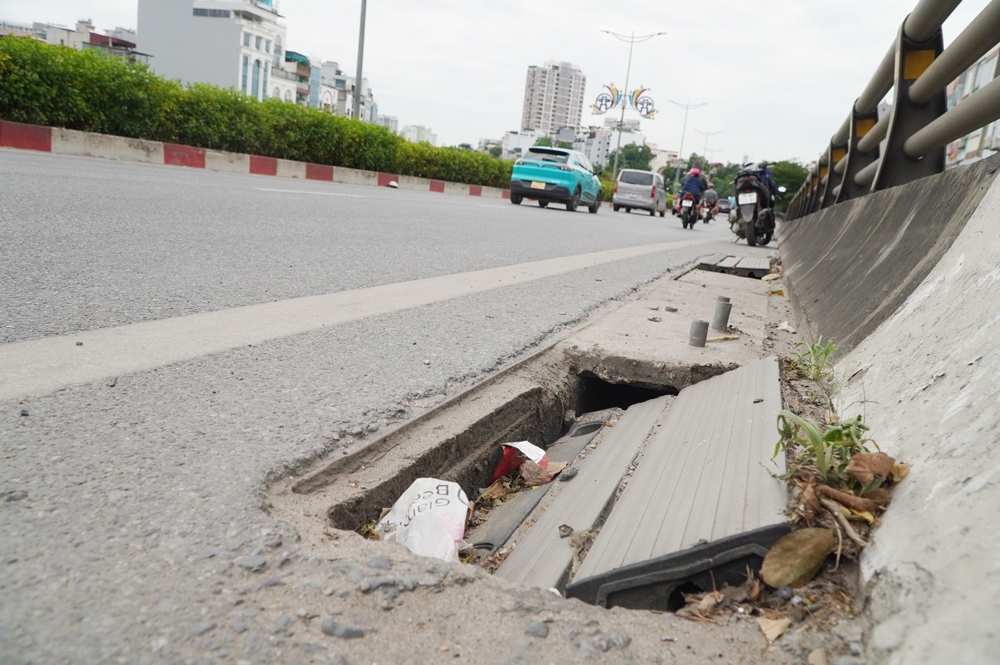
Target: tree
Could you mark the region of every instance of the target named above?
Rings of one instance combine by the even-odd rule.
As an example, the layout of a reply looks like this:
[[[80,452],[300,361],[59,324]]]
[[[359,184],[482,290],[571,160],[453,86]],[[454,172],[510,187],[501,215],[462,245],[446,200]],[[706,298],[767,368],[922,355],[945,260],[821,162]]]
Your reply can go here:
[[[557,141],[555,147],[567,149],[572,149],[574,145],[570,142],[562,141]]]
[[[618,161],[618,165],[619,169],[650,170],[653,157],[651,149],[645,145],[629,144],[622,147]],[[613,165],[615,161],[615,150],[608,155],[608,164]]]
[[[534,146],[547,147],[552,147],[553,143],[551,137],[542,137],[537,139]]]
[[[502,153],[502,149],[500,145],[495,145],[489,148],[488,152],[492,157],[496,158],[500,158]]]
[[[793,160],[784,160],[770,164],[773,177],[779,186],[783,186],[788,190],[784,196],[779,196],[775,207],[778,212],[783,212],[787,207],[792,197],[809,175],[808,168]]]

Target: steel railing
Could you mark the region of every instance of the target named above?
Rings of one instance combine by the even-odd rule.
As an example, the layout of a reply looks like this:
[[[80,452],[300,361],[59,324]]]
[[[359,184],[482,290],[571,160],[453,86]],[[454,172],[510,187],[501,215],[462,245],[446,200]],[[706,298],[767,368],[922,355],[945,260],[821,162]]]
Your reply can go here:
[[[834,134],[788,207],[787,218],[793,219],[849,199],[903,184],[945,170],[944,148],[951,142],[1000,118],[1000,74],[949,111],[945,92],[949,85],[1000,42],[1000,0],[992,0],[946,50],[943,46],[942,25],[963,0],[920,0],[901,25],[896,38],[855,103],[850,114]],[[892,90],[892,108],[882,118],[878,117],[878,104]]]

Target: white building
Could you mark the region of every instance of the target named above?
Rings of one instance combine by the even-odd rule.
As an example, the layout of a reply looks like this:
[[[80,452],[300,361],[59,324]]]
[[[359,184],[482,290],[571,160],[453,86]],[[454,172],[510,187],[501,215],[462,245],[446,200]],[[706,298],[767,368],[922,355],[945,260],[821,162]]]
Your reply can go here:
[[[376,124],[386,127],[394,134],[398,134],[399,127],[398,124],[398,118],[393,116],[383,115],[378,115]]]
[[[286,29],[273,5],[273,0],[138,0],[138,49],[154,55],[152,67],[157,74],[169,79],[178,79],[186,83],[206,83],[225,88],[233,88],[258,99],[264,99],[277,87],[282,98],[287,85],[272,86],[272,69],[283,66]]]
[[[673,150],[659,149],[657,145],[652,143],[645,144],[650,148],[653,155],[653,159],[651,163],[651,169],[658,172],[677,161],[679,157],[678,151]]]
[[[562,62],[548,62],[543,66],[529,66],[526,79],[521,126],[521,130],[540,130],[546,135],[552,135],[564,127],[571,127],[574,131],[580,128],[586,79],[580,70],[570,63]]]
[[[622,148],[631,144],[646,145],[645,136],[638,130],[638,121],[627,122],[622,126],[627,128],[621,131],[614,128],[618,123],[613,121],[603,128],[593,127],[579,132],[573,144],[574,148],[585,154],[590,162],[595,166],[605,166],[609,164],[609,156],[619,147],[619,133],[621,136],[620,144]]]
[[[500,143],[502,149],[501,156],[505,159],[515,159],[525,152],[531,147],[540,139],[548,135],[540,130],[523,130],[521,131],[508,131],[504,136]]]
[[[430,129],[420,125],[409,125],[403,127],[400,131],[400,135],[406,140],[415,143],[428,143],[435,147],[437,143],[437,137]]]

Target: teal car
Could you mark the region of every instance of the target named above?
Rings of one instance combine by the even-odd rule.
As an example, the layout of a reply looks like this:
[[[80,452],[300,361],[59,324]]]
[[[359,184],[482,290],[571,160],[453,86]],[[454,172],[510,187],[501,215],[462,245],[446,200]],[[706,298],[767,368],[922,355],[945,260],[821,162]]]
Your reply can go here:
[[[602,190],[601,185],[585,155],[575,150],[535,146],[531,148],[516,161],[513,168],[510,186],[510,201],[517,206],[525,199],[537,200],[539,207],[545,208],[552,201],[565,204],[567,211],[575,211],[582,202],[592,214],[600,209]]]

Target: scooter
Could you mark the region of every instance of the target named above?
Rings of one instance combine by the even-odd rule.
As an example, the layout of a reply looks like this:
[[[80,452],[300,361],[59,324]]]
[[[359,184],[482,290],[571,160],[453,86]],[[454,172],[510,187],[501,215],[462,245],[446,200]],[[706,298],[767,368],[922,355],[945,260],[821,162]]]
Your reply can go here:
[[[775,218],[769,190],[765,185],[764,165],[749,164],[737,173],[735,181],[736,185],[737,213],[731,223],[731,231],[740,239],[745,238],[749,246],[767,245],[773,237],[775,229]],[[780,186],[777,191],[782,194],[787,190]]]
[[[699,215],[698,211],[698,207],[695,201],[693,193],[688,192],[681,193],[681,216],[683,228],[691,228],[693,229]]]

